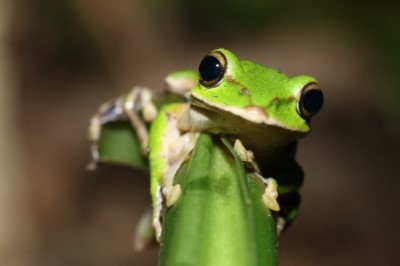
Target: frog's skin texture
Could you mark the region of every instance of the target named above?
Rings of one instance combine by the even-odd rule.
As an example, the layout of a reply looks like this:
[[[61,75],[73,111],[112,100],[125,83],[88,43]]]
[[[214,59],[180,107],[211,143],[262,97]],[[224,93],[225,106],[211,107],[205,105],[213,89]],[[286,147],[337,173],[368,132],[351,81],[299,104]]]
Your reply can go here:
[[[169,92],[183,96],[187,101],[166,104],[158,110],[153,103],[154,93],[147,88],[135,87],[128,95],[102,105],[92,119],[89,131],[93,161],[90,168],[94,168],[99,158],[97,147],[101,132],[101,126],[111,121],[124,120],[130,121],[137,133],[143,153],[149,157],[151,182],[151,193],[153,204],[152,222],[157,241],[161,236],[161,214],[163,209],[173,205],[180,196],[181,189],[179,184],[174,184],[174,176],[183,162],[188,159],[200,132],[229,136],[235,143],[235,149],[248,169],[256,174],[266,185],[263,201],[266,207],[278,213],[278,232],[282,230],[286,224],[291,222],[296,216],[300,198],[298,192],[303,180],[302,170],[295,160],[296,140],[310,132],[310,118],[322,108],[323,95],[315,78],[303,75],[290,78],[276,69],[265,67],[246,60],[240,60],[231,52],[225,49],[216,49],[203,58],[200,64],[198,73],[190,70],[173,72],[165,78]]]

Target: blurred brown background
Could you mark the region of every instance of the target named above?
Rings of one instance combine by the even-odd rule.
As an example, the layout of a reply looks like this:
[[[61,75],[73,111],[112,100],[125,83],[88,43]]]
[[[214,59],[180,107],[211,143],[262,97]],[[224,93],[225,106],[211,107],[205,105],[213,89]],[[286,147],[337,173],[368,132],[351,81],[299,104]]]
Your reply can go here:
[[[139,216],[150,204],[147,176],[131,169],[107,166],[94,173],[84,171],[89,158],[86,131],[89,119],[100,103],[124,93],[137,84],[162,90],[164,76],[170,71],[183,68],[196,68],[203,55],[217,47],[229,48],[241,58],[251,59],[258,63],[279,68],[289,75],[308,74],[317,77],[325,93],[326,103],[322,112],[313,121],[314,132],[300,143],[298,158],[307,173],[300,216],[289,231],[282,236],[279,243],[280,265],[398,265],[400,216],[397,208],[399,203],[400,113],[400,36],[399,1],[325,1],[195,0],[191,1],[131,0],[108,1],[102,0],[58,0],[14,1],[0,0],[0,265],[157,265],[157,248],[136,255],[132,250],[132,233]]]

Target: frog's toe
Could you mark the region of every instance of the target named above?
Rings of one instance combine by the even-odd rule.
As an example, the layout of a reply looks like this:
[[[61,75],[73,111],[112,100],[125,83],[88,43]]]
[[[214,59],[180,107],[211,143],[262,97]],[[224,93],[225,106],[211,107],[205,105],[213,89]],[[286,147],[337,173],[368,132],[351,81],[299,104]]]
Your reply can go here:
[[[286,220],[282,217],[278,216],[276,224],[277,226],[277,236],[279,237],[281,233],[282,233],[285,228],[286,224]]]
[[[248,151],[244,146],[242,142],[238,139],[236,139],[234,143],[234,148],[235,150],[238,154],[241,161],[246,162],[251,162],[253,159],[251,153],[251,151]]]
[[[166,199],[166,206],[169,207],[175,204],[176,202],[179,198],[181,194],[181,187],[179,184],[163,188],[163,193]]]
[[[266,187],[264,193],[262,197],[264,205],[269,209],[273,210],[274,211],[279,211],[280,209],[279,203],[277,201],[278,193],[277,188],[278,186],[276,180],[272,178],[269,178],[265,180],[267,186]]]
[[[274,198],[270,195],[268,193],[264,193],[262,199],[263,197],[263,202],[266,207],[271,210],[278,212],[280,209],[279,203],[277,202],[276,198]]]

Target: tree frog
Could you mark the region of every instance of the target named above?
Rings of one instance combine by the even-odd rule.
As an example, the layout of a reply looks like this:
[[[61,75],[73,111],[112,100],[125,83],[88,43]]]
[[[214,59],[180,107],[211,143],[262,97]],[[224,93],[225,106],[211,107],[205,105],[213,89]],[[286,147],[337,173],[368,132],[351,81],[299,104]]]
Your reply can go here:
[[[155,93],[147,88],[136,87],[127,95],[102,105],[92,119],[89,130],[93,160],[92,169],[99,158],[97,144],[100,137],[102,125],[111,121],[128,120],[133,126],[140,141],[143,154],[148,155],[150,167],[151,196],[153,205],[152,222],[156,237],[159,241],[162,233],[161,220],[163,209],[170,207],[180,198],[181,186],[174,183],[174,177],[181,164],[188,159],[200,132],[228,136],[234,141],[234,146],[240,157],[250,171],[254,172],[265,184],[265,192],[262,199],[266,207],[278,213],[278,232],[296,216],[299,199],[298,190],[302,183],[303,177],[302,170],[295,160],[296,140],[310,132],[310,119],[319,112],[323,104],[323,94],[316,80],[312,77],[303,75],[290,78],[278,70],[262,66],[247,60],[241,60],[228,50],[220,48],[212,51],[201,60],[197,71],[188,70],[173,72],[166,77],[166,84],[170,92],[181,96],[183,100],[167,104],[158,109],[154,103]]]

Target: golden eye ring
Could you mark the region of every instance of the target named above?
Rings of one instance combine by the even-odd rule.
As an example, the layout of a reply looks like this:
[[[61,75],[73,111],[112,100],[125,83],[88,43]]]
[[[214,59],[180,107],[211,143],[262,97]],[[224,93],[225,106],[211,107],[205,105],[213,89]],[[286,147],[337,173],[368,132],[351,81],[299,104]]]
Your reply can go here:
[[[303,118],[308,119],[310,118],[319,112],[323,106],[324,98],[322,91],[320,89],[318,84],[314,82],[307,84],[302,90],[300,96],[300,100],[298,104],[298,112]]]
[[[199,68],[200,84],[205,87],[210,88],[216,86],[222,79],[226,71],[227,61],[225,57],[222,53],[218,51],[214,51],[204,57],[201,62]]]

